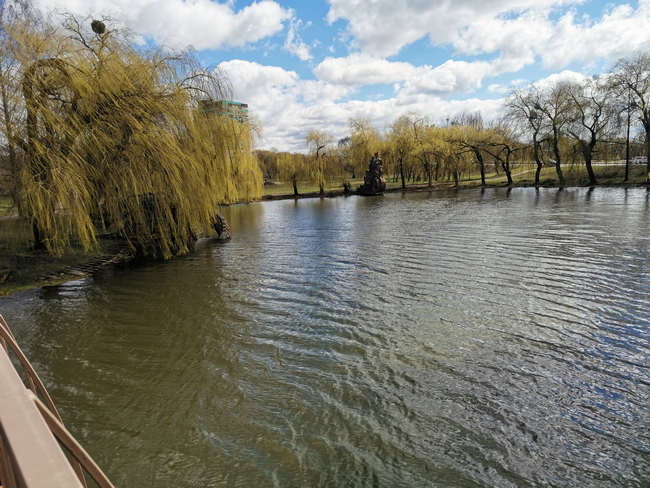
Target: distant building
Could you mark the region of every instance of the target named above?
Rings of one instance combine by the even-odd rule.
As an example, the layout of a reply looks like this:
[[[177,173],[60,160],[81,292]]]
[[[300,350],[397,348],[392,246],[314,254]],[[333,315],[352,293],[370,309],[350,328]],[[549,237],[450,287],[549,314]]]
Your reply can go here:
[[[226,100],[220,100],[216,101],[208,100],[202,100],[200,103],[201,109],[206,113],[214,113],[218,115],[224,115],[239,122],[244,123],[248,121],[248,104],[244,103]]]

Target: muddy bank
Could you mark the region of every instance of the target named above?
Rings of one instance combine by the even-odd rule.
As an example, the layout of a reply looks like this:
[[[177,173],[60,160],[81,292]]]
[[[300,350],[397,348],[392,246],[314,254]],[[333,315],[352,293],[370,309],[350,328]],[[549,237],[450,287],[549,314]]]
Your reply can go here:
[[[27,250],[0,257],[0,297],[9,295],[15,292],[43,286],[52,286],[87,277],[109,267],[128,263],[134,259],[134,255],[126,241],[110,239],[101,239],[99,245],[99,249],[91,254],[78,251],[71,251],[59,257],[49,255],[46,252]]]

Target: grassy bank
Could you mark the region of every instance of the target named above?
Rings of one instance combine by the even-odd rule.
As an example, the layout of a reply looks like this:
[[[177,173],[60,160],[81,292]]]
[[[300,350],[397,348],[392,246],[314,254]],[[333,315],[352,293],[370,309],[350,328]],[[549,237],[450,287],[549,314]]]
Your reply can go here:
[[[646,176],[645,165],[631,165],[628,182],[623,182],[625,167],[621,165],[599,165],[594,167],[599,186],[626,185],[631,186],[645,184]],[[589,178],[584,165],[567,165],[562,168],[565,179],[565,186],[570,187],[589,186]],[[520,165],[512,169],[513,186],[520,187],[534,186],[535,172],[536,167],[532,165]],[[293,188],[290,183],[282,182],[265,185],[264,194],[265,199],[293,198]],[[544,167],[540,175],[540,185],[546,187],[554,187],[559,185],[555,167]],[[486,172],[486,187],[499,187],[507,185],[507,179],[503,171],[497,173],[492,170]],[[463,176],[459,182],[458,188],[473,188],[481,186],[480,174],[476,172]],[[319,186],[309,182],[299,182],[298,187],[300,196],[318,196]],[[341,195],[343,191],[343,179],[336,179],[329,182],[325,187],[325,192],[331,196]],[[445,178],[433,182],[433,189],[446,189],[455,187],[453,180]],[[415,191],[429,188],[427,184],[421,181],[409,181],[406,185],[407,191]],[[401,189],[401,181],[390,178],[387,182],[387,190],[392,191]],[[349,180],[353,191],[363,183],[362,179]]]

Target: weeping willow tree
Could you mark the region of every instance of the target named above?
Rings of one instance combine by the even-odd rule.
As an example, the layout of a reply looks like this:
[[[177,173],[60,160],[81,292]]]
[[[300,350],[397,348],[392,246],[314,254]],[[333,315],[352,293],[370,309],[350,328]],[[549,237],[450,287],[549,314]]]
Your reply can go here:
[[[69,15],[60,29],[51,28],[46,41],[31,21],[17,19],[6,28],[16,46],[14,54],[20,63],[19,88],[25,115],[23,124],[10,135],[23,155],[19,171],[19,210],[32,223],[35,245],[57,255],[74,244],[88,250],[96,245],[98,232],[111,232],[123,237],[142,254],[166,257],[186,252],[198,233],[207,232],[216,222],[218,205],[260,197],[262,189],[262,174],[251,151],[251,129],[248,123],[224,113],[205,111],[206,102],[231,98],[229,87],[221,73],[203,70],[190,52],[178,54],[144,53],[133,47],[128,37],[98,21],[81,23]]]

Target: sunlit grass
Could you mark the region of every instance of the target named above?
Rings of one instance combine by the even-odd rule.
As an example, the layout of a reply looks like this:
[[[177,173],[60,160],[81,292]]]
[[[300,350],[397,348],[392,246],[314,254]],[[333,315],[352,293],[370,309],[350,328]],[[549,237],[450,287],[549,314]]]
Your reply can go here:
[[[625,169],[624,165],[595,165],[594,169],[599,185],[610,185],[623,184]],[[566,164],[562,167],[566,186],[586,186],[590,183],[584,164]],[[536,165],[532,164],[518,164],[512,168],[513,186],[534,186]],[[264,186],[264,195],[272,196],[293,195],[293,188],[290,183],[280,182]],[[502,170],[496,173],[492,164],[486,167],[486,185],[491,186],[506,186],[507,178]],[[546,166],[542,170],[539,183],[543,186],[556,186],[558,182],[555,167]],[[645,165],[631,165],[628,184],[643,184],[646,178]],[[463,174],[459,183],[459,187],[475,187],[481,184],[479,171]],[[319,189],[317,184],[308,182],[298,182],[298,188],[299,194],[317,193]],[[343,178],[330,181],[325,187],[325,191],[343,191]],[[433,188],[446,188],[454,186],[453,180],[448,178],[441,178],[433,181]],[[400,179],[395,179],[392,175],[387,178],[387,189],[394,189],[402,187]],[[427,181],[407,181],[406,188],[421,188],[427,186]],[[354,191],[363,183],[363,179],[349,180]]]

